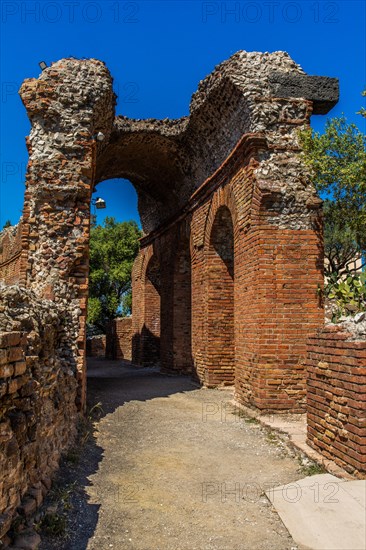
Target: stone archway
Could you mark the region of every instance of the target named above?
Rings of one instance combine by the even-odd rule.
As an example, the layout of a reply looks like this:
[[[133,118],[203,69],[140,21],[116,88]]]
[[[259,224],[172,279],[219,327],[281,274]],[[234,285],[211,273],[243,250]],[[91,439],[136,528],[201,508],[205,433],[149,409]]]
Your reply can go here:
[[[20,264],[20,278],[23,285],[34,290],[39,297],[53,300],[67,326],[68,337],[62,345],[65,362],[74,369],[79,381],[78,404],[85,404],[85,328],[88,287],[88,247],[90,231],[90,203],[92,191],[98,182],[113,178],[128,178],[137,190],[140,215],[145,234],[137,264],[153,250],[160,259],[161,280],[168,281],[173,267],[164,263],[164,246],[174,247],[175,227],[194,216],[195,267],[192,271],[192,288],[205,288],[202,269],[203,230],[212,197],[227,185],[236,190],[239,205],[238,224],[245,251],[252,246],[255,258],[271,247],[270,258],[292,258],[294,248],[301,258],[305,269],[313,270],[315,290],[320,279],[320,266],[307,259],[320,255],[319,202],[302,163],[297,137],[297,129],[308,125],[311,113],[326,113],[338,100],[338,85],[336,79],[309,76],[284,52],[264,53],[238,52],[201,82],[191,101],[189,117],[176,120],[132,120],[122,116],[115,117],[115,99],[110,72],[102,62],[95,60],[64,59],[45,69],[38,79],[25,80],[20,93],[33,127],[27,142],[29,154],[22,228],[22,248]],[[287,287],[283,287],[275,309],[279,320],[295,312],[304,316],[302,342],[308,332],[319,324],[321,315],[312,286],[307,294],[287,308]],[[260,364],[255,374],[258,393],[266,375],[269,353],[262,358],[255,347],[252,354]],[[302,344],[297,341],[285,362],[290,389],[293,385],[292,368],[302,350]],[[201,374],[207,359],[203,343],[196,340],[192,349],[194,363]],[[192,317],[197,317],[203,297],[194,295]],[[284,325],[276,334],[278,350],[288,330]],[[261,319],[259,313],[254,311],[253,330],[259,330]],[[296,395],[278,405],[289,407],[296,402]],[[298,261],[291,272],[291,277],[303,276],[297,270]],[[304,299],[312,306],[300,311]],[[270,303],[272,294],[266,292],[263,300]],[[264,400],[257,399],[258,406],[265,407]],[[244,238],[251,230],[253,241]],[[150,315],[143,305],[144,316]],[[262,247],[268,240],[270,247]],[[164,324],[171,321],[165,316]]]
[[[135,352],[140,354],[144,326],[152,337],[145,359],[164,358],[183,369],[191,350],[194,369],[201,383],[213,385],[232,382],[235,357],[235,393],[237,401],[268,411],[304,412],[306,395],[304,355],[308,336],[324,323],[323,310],[319,295],[323,282],[321,205],[302,159],[297,130],[309,126],[311,114],[326,114],[338,100],[338,80],[309,76],[284,52],[263,53],[239,51],[200,83],[190,102],[190,116],[177,120],[133,120],[114,115],[115,99],[110,71],[98,60],[63,59],[46,68],[37,79],[26,80],[19,91],[33,127],[27,140],[29,154],[23,215],[10,257],[0,259],[0,280],[17,282],[25,288],[11,288],[7,294],[6,324],[12,332],[4,335],[2,357],[23,357],[4,369],[12,374],[5,386],[15,401],[28,400],[29,380],[40,406],[35,422],[41,427],[37,439],[29,443],[48,460],[43,473],[31,466],[34,481],[54,470],[59,457],[76,428],[76,403],[81,411],[86,406],[85,334],[89,267],[90,203],[95,184],[106,179],[127,178],[136,188],[144,234],[133,272]],[[7,522],[30,486],[22,476],[11,508],[6,508]],[[41,436],[52,425],[58,433],[48,439],[50,456]],[[189,343],[189,308],[178,307],[191,302],[191,339]],[[190,239],[190,256],[182,235]],[[180,311],[186,311],[183,323],[179,322]],[[13,297],[22,296],[18,309]],[[26,465],[29,444],[22,460]]]

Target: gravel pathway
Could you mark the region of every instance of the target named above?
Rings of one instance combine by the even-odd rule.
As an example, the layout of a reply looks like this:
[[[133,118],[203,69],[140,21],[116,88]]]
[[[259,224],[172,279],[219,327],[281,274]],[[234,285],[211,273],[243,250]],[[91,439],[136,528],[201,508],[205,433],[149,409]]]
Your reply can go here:
[[[62,469],[61,474],[70,482],[77,481],[79,488],[72,497],[72,512],[69,518],[69,534],[66,542],[43,539],[41,549],[94,550],[120,549],[128,550],[291,550],[297,547],[263,493],[266,489],[300,479],[299,462],[280,439],[240,414],[231,403],[231,390],[214,390],[200,389],[187,378],[163,376],[151,369],[139,369],[113,362],[94,361],[89,368],[89,405],[102,402],[103,414],[97,424],[94,439],[88,442],[78,465]]]

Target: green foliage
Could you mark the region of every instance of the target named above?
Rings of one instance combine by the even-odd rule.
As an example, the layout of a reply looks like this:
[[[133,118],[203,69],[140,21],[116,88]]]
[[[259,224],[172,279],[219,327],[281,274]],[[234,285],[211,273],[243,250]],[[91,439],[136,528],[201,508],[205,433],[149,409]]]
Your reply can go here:
[[[366,110],[363,106],[357,114],[359,114],[364,117],[366,118]],[[366,90],[364,90],[361,95],[364,97],[366,97]]]
[[[97,325],[99,320],[102,319],[102,314],[103,310],[102,305],[100,298],[95,297],[91,296],[93,297],[89,297],[88,304],[88,323],[92,324],[93,325]]]
[[[38,526],[38,529],[42,531],[51,536],[58,537],[62,537],[65,535],[67,527],[67,521],[65,515],[55,512],[50,512],[45,515]]]
[[[122,300],[122,315],[125,316],[130,315],[132,312],[132,290],[130,289],[123,295]]]
[[[325,288],[326,294],[330,300],[334,300],[337,305],[337,309],[333,316],[333,322],[338,320],[341,315],[354,314],[361,311],[366,311],[366,271],[358,275],[350,275],[344,280],[339,280],[336,274],[333,274]]]
[[[325,267],[325,277],[333,279],[335,274],[337,280],[341,276],[347,275],[351,270],[350,264],[364,252],[364,246],[362,239],[358,239],[351,224],[347,219],[347,214],[330,200],[325,200],[323,206],[324,217],[325,221],[324,228],[324,253],[327,260]]]
[[[107,216],[104,226],[96,226],[91,229],[90,250],[90,277],[88,311],[88,323],[93,324],[105,331],[105,323],[114,318],[121,312],[127,312],[128,300],[127,296],[131,291],[131,274],[133,263],[139,249],[139,244],[138,240],[142,235],[135,221],[119,223],[113,218]]]
[[[326,470],[324,466],[315,462],[311,461],[307,461],[304,465],[300,458],[300,467],[299,471],[300,471],[302,475],[306,476],[306,477],[315,475],[320,474],[326,473]]]
[[[300,132],[300,140],[305,154],[304,159],[310,169],[315,187],[324,200],[325,242],[325,257],[329,260],[325,270],[328,277],[337,272],[338,279],[349,272],[347,265],[349,261],[360,255],[365,255],[366,248],[366,136],[353,124],[348,124],[346,118],[342,117],[327,120],[324,135],[309,129]]]
[[[10,220],[7,220],[3,226],[3,229],[7,228],[12,226],[12,224]]]

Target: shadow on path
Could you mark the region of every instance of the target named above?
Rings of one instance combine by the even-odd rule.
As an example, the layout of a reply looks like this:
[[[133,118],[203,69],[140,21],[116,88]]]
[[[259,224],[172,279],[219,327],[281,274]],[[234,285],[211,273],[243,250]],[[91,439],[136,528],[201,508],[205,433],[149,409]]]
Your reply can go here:
[[[67,522],[66,537],[60,538],[51,536],[44,531],[40,532],[42,539],[40,550],[85,550],[95,531],[99,516],[100,504],[91,504],[86,488],[93,485],[90,480],[90,476],[99,470],[100,464],[104,457],[104,449],[97,443],[94,433],[100,419],[130,401],[146,401],[159,397],[167,397],[175,393],[196,390],[199,386],[187,376],[171,376],[160,374],[158,369],[137,367],[128,361],[118,361],[92,358],[88,360],[87,410],[90,421],[94,421],[94,427],[85,442],[67,453],[61,462],[60,468],[50,493],[44,502],[43,509],[54,509],[56,500],[60,504],[70,487],[69,503],[66,508]],[[65,514],[63,506],[61,514]]]
[[[137,367],[126,361],[118,361],[98,359],[88,359],[88,396],[87,400],[89,409],[101,401],[103,411],[102,415],[113,412],[116,408],[131,400],[144,401],[159,397],[164,397],[184,391],[191,391],[196,389],[200,386],[191,380],[188,376],[160,374],[159,369]]]

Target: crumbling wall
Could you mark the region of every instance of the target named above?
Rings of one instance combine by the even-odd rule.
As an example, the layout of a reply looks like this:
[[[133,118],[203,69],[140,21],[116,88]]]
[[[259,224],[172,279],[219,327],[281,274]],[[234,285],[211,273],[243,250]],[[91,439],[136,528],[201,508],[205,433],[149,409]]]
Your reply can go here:
[[[177,120],[134,120],[114,116],[114,99],[111,76],[103,63],[96,60],[64,59],[45,69],[39,78],[25,81],[19,91],[33,126],[27,143],[30,155],[23,218],[25,285],[69,310],[73,335],[70,345],[77,364],[79,383],[78,403],[82,407],[85,402],[85,325],[88,288],[88,245],[90,230],[90,199],[95,183],[113,177],[128,177],[137,188],[142,224],[147,237],[142,242],[143,267],[134,272],[134,321],[133,347],[139,363],[160,364],[163,369],[195,373],[204,384],[213,385],[223,382],[221,368],[213,365],[223,352],[211,346],[215,324],[215,301],[207,302],[211,228],[218,208],[226,206],[231,213],[234,238],[234,321],[233,325],[235,358],[229,361],[235,368],[235,377],[238,398],[261,407],[285,408],[303,407],[304,396],[303,355],[307,332],[319,326],[322,314],[315,288],[321,284],[322,267],[320,204],[303,163],[297,135],[299,129],[308,126],[311,112],[327,112],[338,100],[338,85],[336,79],[309,76],[285,53],[238,52],[202,81],[192,98],[189,117]],[[262,326],[269,311],[274,318],[272,327]],[[180,295],[181,282],[188,277],[191,281]],[[95,139],[98,132],[103,134],[102,142]],[[301,330],[294,326],[294,321],[301,323]],[[139,271],[141,280],[137,284],[136,275]]]
[[[303,167],[293,150],[293,146],[298,147],[296,136],[297,128],[313,109],[315,113],[326,113],[338,101],[338,85],[336,79],[309,76],[283,51],[268,53],[239,51],[227,60],[217,66],[213,72],[199,83],[198,89],[192,96],[189,116],[177,120],[163,119],[134,120],[123,116],[117,116],[114,122],[110,141],[97,163],[96,181],[125,176],[135,185],[139,199],[139,209],[144,232],[149,233],[175,216],[179,215],[194,191],[218,170],[245,134],[252,133],[265,133],[270,147],[267,153],[267,163],[263,163],[262,180],[268,179],[284,205],[295,202],[297,189],[309,197],[314,193],[310,185],[304,190],[301,176]],[[280,179],[281,165],[291,166],[294,190],[282,188],[286,184]],[[298,202],[297,216],[303,216],[303,202]],[[272,171],[277,165],[277,172]]]
[[[309,76],[283,52],[265,53],[239,52],[219,66],[199,86],[191,101],[189,117],[175,121],[134,121],[117,117],[112,134],[114,140],[106,149],[97,168],[97,179],[123,171],[128,158],[137,156],[133,171],[140,170],[147,184],[140,202],[142,213],[146,213],[144,194],[157,192],[156,201],[169,189],[160,205],[155,205],[154,218],[143,218],[144,229],[150,233],[141,241],[141,249],[133,274],[134,360],[146,364],[151,357],[152,344],[158,345],[162,370],[179,371],[178,361],[180,341],[177,337],[179,323],[190,336],[190,345],[184,344],[191,357],[181,370],[195,374],[203,384],[214,386],[235,381],[237,400],[267,410],[305,411],[306,389],[305,357],[307,336],[323,323],[323,305],[320,298],[323,281],[323,259],[321,201],[317,196],[303,161],[298,138],[298,131],[309,126],[311,113],[326,113],[338,100],[338,87],[336,79]],[[233,272],[229,277],[229,263],[224,253],[220,264],[216,246],[211,246],[216,217],[222,207],[229,211],[233,228]],[[145,272],[152,255],[158,260],[160,281],[160,315],[159,334],[151,330],[149,317],[156,307]],[[187,248],[184,242],[188,234],[189,248],[191,291],[181,298],[176,287],[177,274],[174,269],[176,251]],[[159,162],[150,165],[145,157],[153,146],[158,151],[171,152]],[[141,145],[144,141],[147,148],[141,156]],[[228,289],[232,284],[234,292],[229,296]],[[221,264],[221,275],[214,276]],[[169,198],[173,188],[174,204]]]
[[[0,282],[9,285],[17,284],[21,278],[21,264],[22,242],[22,225],[21,222],[19,224],[2,230],[0,233]]]
[[[234,382],[237,400],[267,410],[303,410],[305,397],[305,345],[307,336],[323,323],[323,309],[319,300],[323,265],[320,202],[302,161],[297,132],[308,125],[312,113],[326,113],[338,100],[337,80],[309,76],[285,53],[238,52],[202,81],[190,104],[190,116],[177,120],[134,120],[114,115],[115,99],[110,71],[98,60],[63,59],[46,68],[37,79],[27,79],[19,91],[33,128],[27,140],[29,156],[22,224],[5,254],[14,271],[5,275],[0,263],[0,274],[6,282],[18,281],[22,288],[10,287],[2,292],[0,304],[1,357],[0,401],[2,449],[1,508],[4,531],[17,505],[25,498],[23,513],[33,509],[57,464],[61,452],[72,442],[76,423],[76,408],[85,409],[85,356],[89,263],[90,207],[92,193],[98,181],[125,176],[136,186],[144,235],[133,272],[133,306],[132,335],[133,361],[160,366],[165,371],[190,373],[209,387]],[[230,235],[230,247],[226,247],[221,235]]]
[[[366,322],[360,324],[328,325],[309,338],[306,366],[308,374],[307,387],[307,399],[308,443],[327,458],[333,460],[347,471],[364,478],[366,474],[366,360]]]
[[[70,351],[70,335],[68,327],[68,314],[60,310],[48,301],[40,301],[32,291],[10,286],[1,288],[0,299],[0,470],[0,538],[4,535],[17,515],[26,516],[34,512],[50,485],[52,476],[57,468],[61,454],[73,443],[76,432],[77,411],[75,401],[77,393],[76,366]]]
[[[33,127],[27,140],[29,156],[23,217],[24,250],[26,254],[24,286],[32,289],[41,297],[50,299],[69,312],[70,334],[70,348],[73,358],[76,362],[79,385],[78,405],[82,408],[85,403],[85,331],[89,267],[90,204],[94,183],[96,159],[103,148],[103,142],[98,142],[95,137],[100,131],[108,142],[113,121],[115,100],[110,73],[102,62],[95,60],[79,60],[71,58],[62,60],[43,71],[38,79],[26,79],[20,88],[20,94]]]

